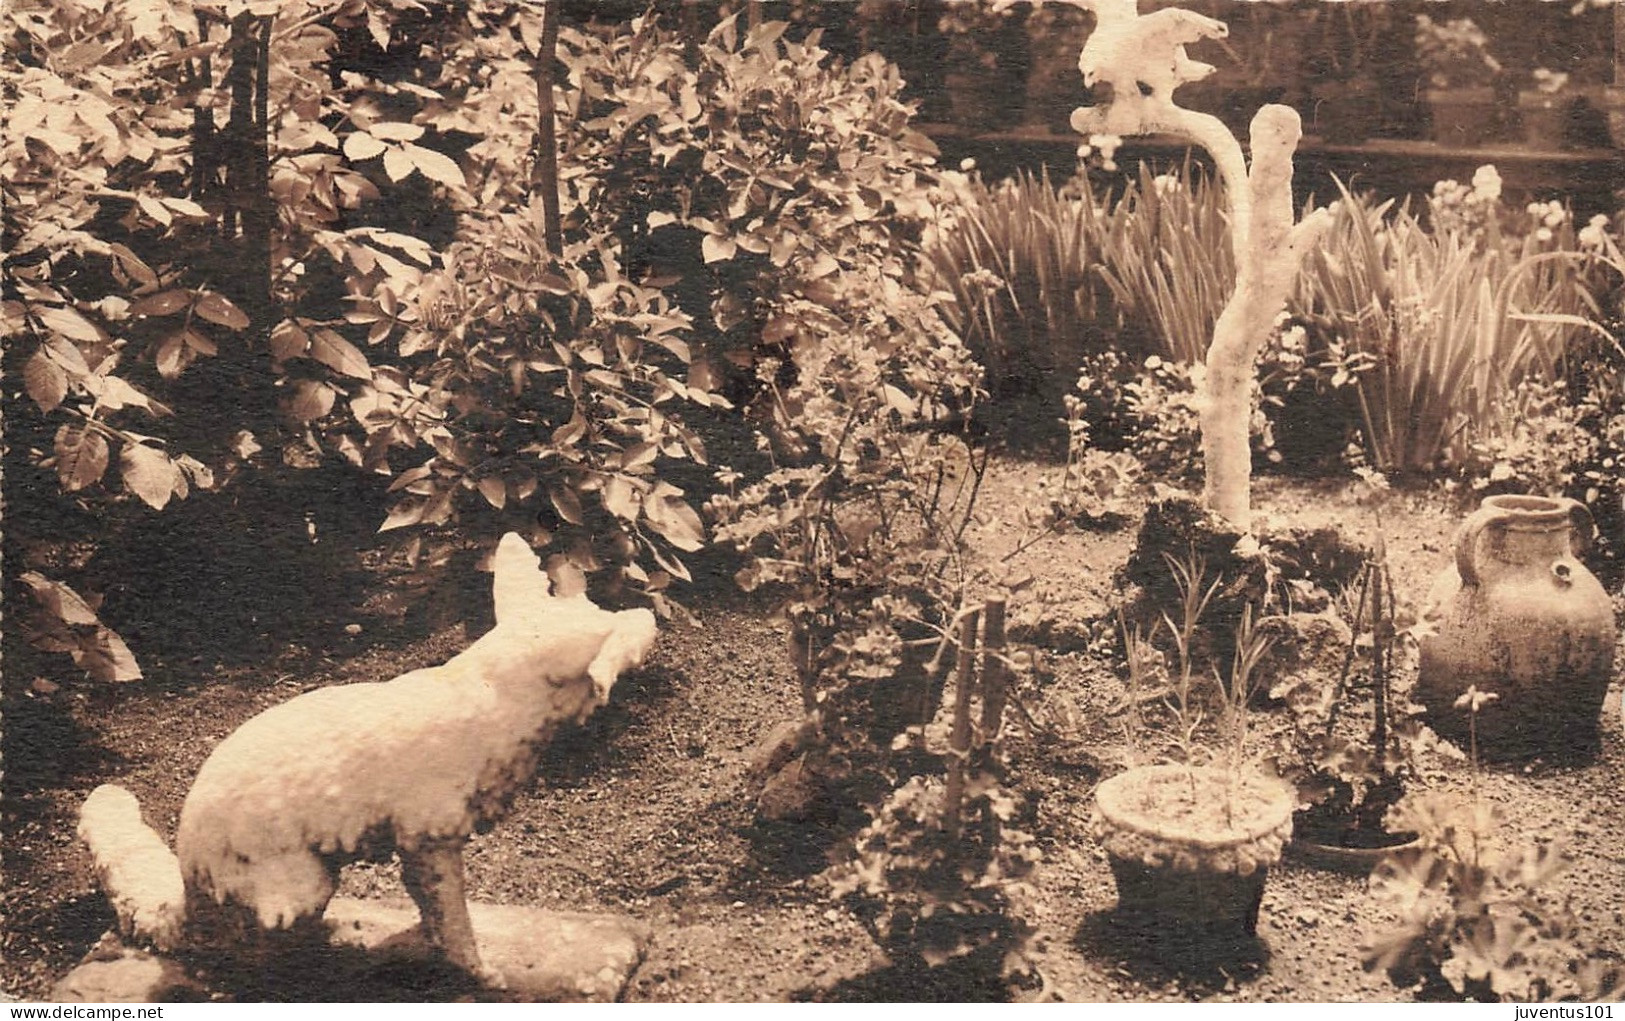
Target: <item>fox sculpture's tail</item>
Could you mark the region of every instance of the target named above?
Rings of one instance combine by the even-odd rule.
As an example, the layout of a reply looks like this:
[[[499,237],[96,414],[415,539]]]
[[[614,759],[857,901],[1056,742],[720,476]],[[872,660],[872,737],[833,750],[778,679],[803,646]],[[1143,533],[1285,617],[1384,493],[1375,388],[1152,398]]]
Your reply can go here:
[[[185,918],[185,892],[179,860],[155,831],[144,823],[136,797],[122,787],[105,783],[92,792],[81,809],[78,834],[90,849],[100,884],[116,913],[120,935],[167,952],[179,945]]]

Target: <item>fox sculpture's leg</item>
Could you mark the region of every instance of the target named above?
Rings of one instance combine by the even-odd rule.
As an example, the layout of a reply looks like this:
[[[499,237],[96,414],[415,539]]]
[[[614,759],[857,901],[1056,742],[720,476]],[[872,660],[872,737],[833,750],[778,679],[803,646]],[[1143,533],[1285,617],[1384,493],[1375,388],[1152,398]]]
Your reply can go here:
[[[496,977],[481,966],[465,895],[462,853],[466,842],[465,837],[445,840],[422,841],[412,850],[400,849],[403,882],[420,912],[423,935],[429,944],[439,949],[450,962],[483,981],[492,981]]]

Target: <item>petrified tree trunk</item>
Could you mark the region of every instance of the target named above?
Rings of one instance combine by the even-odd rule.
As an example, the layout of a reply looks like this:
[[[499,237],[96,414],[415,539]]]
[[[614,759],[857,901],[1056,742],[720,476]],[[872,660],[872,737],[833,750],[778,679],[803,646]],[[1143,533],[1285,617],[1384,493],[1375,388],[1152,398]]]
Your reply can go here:
[[[1260,110],[1251,124],[1253,161],[1250,173],[1239,142],[1217,118],[1177,106],[1171,97],[1178,85],[1207,76],[1213,69],[1186,57],[1185,44],[1225,35],[1224,25],[1173,7],[1138,16],[1134,1],[1083,3],[1096,11],[1100,21],[1079,59],[1086,84],[1104,82],[1112,86],[1112,101],[1102,106],[1074,110],[1071,126],[1081,134],[1171,134],[1188,140],[1212,154],[1226,192],[1238,278],[1235,291],[1216,324],[1199,393],[1205,471],[1204,500],[1208,507],[1244,531],[1250,527],[1250,395],[1256,357],[1282,309],[1305,252],[1330,224],[1330,212],[1322,209],[1295,225],[1291,187],[1292,155],[1302,132],[1299,116],[1287,106],[1269,105]]]
[[[1232,201],[1233,224],[1248,223],[1237,253],[1238,276],[1235,290],[1217,322],[1208,353],[1200,413],[1205,470],[1204,501],[1213,510],[1243,530],[1250,528],[1250,445],[1251,389],[1258,353],[1282,310],[1306,252],[1322,235],[1331,220],[1327,210],[1318,210],[1301,224],[1293,224],[1292,155],[1302,132],[1298,114],[1286,106],[1266,105],[1250,124],[1254,160],[1245,180],[1225,182],[1230,194],[1247,193],[1245,208]]]

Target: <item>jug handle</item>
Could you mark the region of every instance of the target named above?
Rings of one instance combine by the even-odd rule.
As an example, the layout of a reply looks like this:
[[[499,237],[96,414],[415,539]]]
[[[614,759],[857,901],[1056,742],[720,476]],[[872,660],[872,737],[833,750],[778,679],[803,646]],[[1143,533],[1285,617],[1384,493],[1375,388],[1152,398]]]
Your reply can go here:
[[[1578,535],[1578,541],[1571,545],[1572,553],[1584,553],[1592,545],[1596,528],[1594,520],[1586,504],[1571,498],[1565,500],[1571,523],[1571,536]]]
[[[1481,507],[1468,518],[1457,537],[1455,548],[1456,567],[1463,585],[1476,587],[1481,583],[1475,560],[1478,541],[1485,527],[1505,521],[1508,511],[1493,507]]]

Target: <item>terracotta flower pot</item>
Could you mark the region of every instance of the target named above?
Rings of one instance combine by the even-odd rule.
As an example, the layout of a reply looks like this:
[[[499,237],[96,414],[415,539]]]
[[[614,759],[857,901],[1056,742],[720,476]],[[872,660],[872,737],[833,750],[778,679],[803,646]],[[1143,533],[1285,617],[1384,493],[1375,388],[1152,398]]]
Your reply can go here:
[[[1296,798],[1283,783],[1255,772],[1237,776],[1216,768],[1161,765],[1135,768],[1101,783],[1096,791],[1097,833],[1106,849],[1118,888],[1120,916],[1147,927],[1192,932],[1209,937],[1227,932],[1249,937],[1255,930],[1269,866],[1278,862],[1291,833]]]

